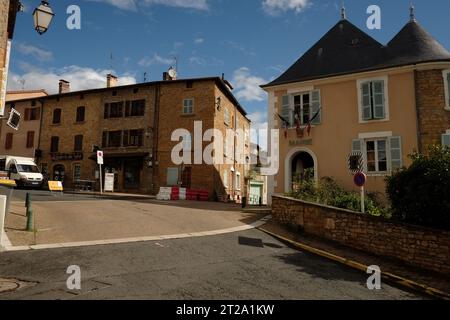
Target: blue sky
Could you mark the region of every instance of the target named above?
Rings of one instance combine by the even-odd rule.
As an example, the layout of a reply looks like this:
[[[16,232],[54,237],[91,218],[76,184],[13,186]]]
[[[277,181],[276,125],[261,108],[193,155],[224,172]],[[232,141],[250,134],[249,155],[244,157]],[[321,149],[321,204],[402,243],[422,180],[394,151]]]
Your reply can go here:
[[[31,89],[44,88],[53,94],[57,89],[57,82],[61,77],[71,81],[73,90],[104,86],[106,73],[112,68],[124,84],[143,81],[145,71],[149,80],[160,80],[163,72],[174,63],[174,57],[178,57],[179,74],[181,78],[225,75],[235,86],[235,94],[258,126],[264,126],[267,105],[266,96],[257,86],[278,76],[297,59],[339,20],[340,0],[80,0],[49,0],[56,15],[49,32],[40,37],[33,29],[32,12],[40,0],[23,0],[26,10],[18,15],[11,59],[9,89]],[[408,20],[409,0],[345,0],[349,20],[381,42],[386,43],[397,33]],[[449,26],[450,0],[414,0],[417,20],[446,47],[450,49]],[[366,27],[367,7],[374,3],[382,8],[382,30],[369,31]],[[81,7],[81,30],[70,31],[66,27],[66,9],[71,3]]]

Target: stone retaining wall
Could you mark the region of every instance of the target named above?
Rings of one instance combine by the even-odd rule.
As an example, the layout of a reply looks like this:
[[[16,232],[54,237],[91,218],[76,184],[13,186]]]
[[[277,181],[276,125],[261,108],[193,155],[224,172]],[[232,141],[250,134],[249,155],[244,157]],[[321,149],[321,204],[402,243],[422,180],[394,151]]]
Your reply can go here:
[[[430,229],[394,222],[384,219],[361,214],[346,210],[316,204],[280,196],[273,196],[272,215],[277,222],[291,227],[303,229],[307,233],[337,242],[344,245],[382,256],[399,259],[411,265],[443,273],[450,274],[450,232]]]

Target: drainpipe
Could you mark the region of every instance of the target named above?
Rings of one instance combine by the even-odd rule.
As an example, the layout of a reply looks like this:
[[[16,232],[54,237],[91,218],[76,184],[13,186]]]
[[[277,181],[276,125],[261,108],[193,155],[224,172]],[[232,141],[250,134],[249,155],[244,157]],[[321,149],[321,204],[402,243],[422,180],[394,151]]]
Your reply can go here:
[[[39,101],[41,105],[40,118],[40,124],[38,138],[38,143],[37,148],[42,151],[41,146],[41,135],[43,128],[44,109],[44,99],[40,99],[37,101]],[[38,162],[37,164],[40,164],[40,158]],[[37,158],[36,160],[38,160]]]
[[[157,166],[159,155],[158,156],[159,138],[159,113],[161,93],[161,84],[156,84],[154,93],[153,118],[153,144],[152,148],[153,150],[152,154],[153,160],[152,158],[153,164],[153,175],[152,179],[153,189],[155,186],[155,181],[156,173],[158,170],[159,162]]]
[[[417,70],[414,70],[414,76],[415,94],[415,98],[416,118],[417,134],[417,138],[418,148],[419,148],[418,152],[421,153],[423,152],[422,140],[421,123],[420,124],[421,115],[418,104],[419,93],[418,90],[417,74]]]

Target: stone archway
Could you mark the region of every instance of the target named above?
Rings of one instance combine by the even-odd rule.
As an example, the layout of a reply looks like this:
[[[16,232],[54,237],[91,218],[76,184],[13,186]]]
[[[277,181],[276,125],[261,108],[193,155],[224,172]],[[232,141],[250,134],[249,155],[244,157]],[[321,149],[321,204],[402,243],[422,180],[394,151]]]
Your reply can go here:
[[[304,173],[306,169],[314,169],[314,179],[317,184],[319,179],[318,170],[318,163],[316,155],[308,148],[293,148],[287,155],[285,159],[285,192],[292,192],[294,179],[297,176],[301,178]]]

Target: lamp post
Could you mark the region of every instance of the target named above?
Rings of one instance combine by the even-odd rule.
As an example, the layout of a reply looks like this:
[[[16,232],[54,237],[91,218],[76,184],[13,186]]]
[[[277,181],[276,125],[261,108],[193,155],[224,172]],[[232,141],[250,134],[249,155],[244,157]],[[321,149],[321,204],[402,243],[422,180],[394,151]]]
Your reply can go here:
[[[54,16],[54,14],[48,2],[43,0],[40,5],[40,6],[35,9],[33,13],[35,30],[41,35],[45,33],[48,29],[51,22]]]

